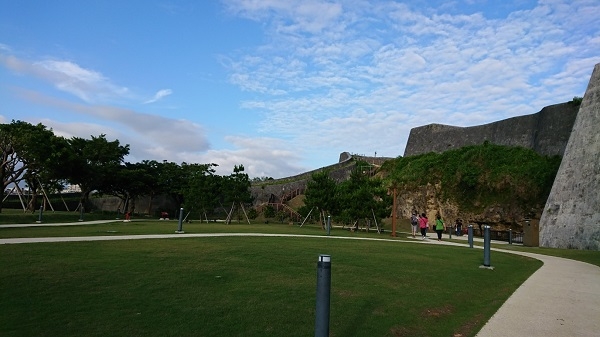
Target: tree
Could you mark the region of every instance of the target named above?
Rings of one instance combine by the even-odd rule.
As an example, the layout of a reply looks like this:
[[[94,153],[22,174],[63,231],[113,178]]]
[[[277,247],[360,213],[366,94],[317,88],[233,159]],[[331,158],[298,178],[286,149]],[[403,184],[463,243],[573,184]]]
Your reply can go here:
[[[158,164],[157,177],[157,189],[171,198],[175,203],[177,205],[181,207],[184,203],[184,191],[187,185],[187,178],[185,174],[183,166],[188,165],[184,162],[181,166],[176,163],[164,161],[162,164]]]
[[[144,160],[140,163],[138,163],[145,173],[143,177],[144,184],[145,190],[144,194],[149,197],[148,212],[150,214],[152,214],[152,203],[155,196],[162,194],[166,194],[167,192],[166,186],[162,185],[160,180],[161,170],[162,164],[154,160]]]
[[[28,207],[33,211],[36,201],[37,191],[44,183],[49,187],[52,183],[56,188],[59,179],[66,177],[66,172],[61,168],[67,157],[67,149],[65,139],[55,136],[52,130],[41,124],[33,125],[26,122],[13,120],[11,124],[0,124],[0,150],[2,154],[0,169],[0,175],[4,191],[11,183],[18,184],[25,179],[33,193],[33,197]]]
[[[188,174],[188,183],[184,191],[185,208],[190,211],[195,209],[203,213],[205,218],[207,218],[207,210],[212,212],[218,205],[218,200],[220,189],[220,177],[214,174],[217,164],[212,163],[210,164],[193,164],[186,167]]]
[[[305,204],[307,209],[317,208],[321,214],[321,218],[324,218],[327,214],[332,215],[337,214],[339,209],[339,204],[336,198],[337,188],[337,184],[329,175],[329,171],[325,170],[315,173],[311,176],[311,180],[307,183],[307,187],[305,193]]]
[[[129,145],[121,146],[118,140],[112,141],[108,141],[104,134],[97,137],[92,136],[90,140],[77,137],[73,137],[69,141],[70,148],[73,156],[71,162],[69,176],[69,183],[78,185],[81,189],[82,193],[80,202],[85,206],[88,202],[90,193],[95,190],[110,190],[113,185],[123,162],[125,156],[129,154]]]
[[[352,172],[349,180],[341,183],[338,187],[338,200],[343,210],[341,214],[342,218],[349,222],[361,219],[371,219],[374,217],[380,223],[381,219],[389,215],[390,203],[389,197],[381,179],[377,178],[371,178],[365,174],[357,167]]]
[[[224,202],[232,204],[232,208],[228,217],[228,224],[231,220],[231,216],[239,204],[242,208],[244,204],[252,203],[252,197],[250,191],[250,181],[248,175],[244,171],[244,165],[235,165],[232,174],[224,178],[222,188],[222,192],[224,196]]]
[[[135,212],[135,203],[137,198],[142,195],[148,194],[148,185],[151,184],[152,177],[147,170],[147,166],[143,163],[130,163],[128,162],[123,165],[120,165],[111,170],[113,174],[110,179],[107,179],[98,190],[99,195],[106,194],[116,196],[122,200],[123,208],[123,212]]]

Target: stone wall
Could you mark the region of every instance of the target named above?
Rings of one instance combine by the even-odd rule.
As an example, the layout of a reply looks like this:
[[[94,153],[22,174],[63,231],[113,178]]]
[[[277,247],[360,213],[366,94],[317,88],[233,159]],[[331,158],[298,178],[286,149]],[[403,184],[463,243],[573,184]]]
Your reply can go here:
[[[149,196],[141,196],[135,199],[135,214],[146,214],[152,217],[159,217],[160,212],[165,211],[172,215],[177,214],[179,208],[172,199],[167,196],[162,195],[160,196],[155,196],[151,201]],[[104,196],[102,197],[93,197],[89,199],[93,209],[101,211],[117,212],[117,210],[123,213],[123,202],[120,198],[112,196]],[[130,200],[130,207],[134,206]]]
[[[544,247],[600,250],[600,134],[598,130],[600,123],[600,64],[596,64],[585,94],[559,169],[540,221],[540,245]]]
[[[532,149],[542,155],[562,155],[568,142],[579,107],[572,103],[563,103],[549,106],[534,114],[516,117],[478,126],[468,127],[460,127],[437,124],[432,124],[414,128],[410,132],[404,156],[411,156],[431,152],[442,152],[453,149],[457,149],[465,146],[482,144],[486,140],[494,144],[510,146],[519,146]]]
[[[313,174],[325,170],[329,171],[330,177],[337,182],[341,182],[348,179],[358,160],[377,166],[381,165],[385,161],[391,159],[384,157],[373,157],[354,155],[343,151],[340,155],[338,163],[294,176],[261,182],[253,183],[251,187],[251,194],[254,199],[253,205],[258,205],[269,202],[281,202],[286,201],[290,198],[300,194],[304,194],[305,189]]]

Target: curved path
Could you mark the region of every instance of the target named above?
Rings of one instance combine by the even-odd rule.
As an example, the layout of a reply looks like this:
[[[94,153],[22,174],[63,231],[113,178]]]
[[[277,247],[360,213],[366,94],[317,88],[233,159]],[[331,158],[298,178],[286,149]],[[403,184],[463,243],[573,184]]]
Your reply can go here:
[[[600,335],[600,267],[586,263],[573,260],[538,254],[497,249],[491,250],[522,255],[541,260],[544,264],[520,286],[492,317],[476,336],[480,337],[515,336],[531,337],[594,336]],[[302,237],[406,242],[389,239],[354,238],[329,236],[249,233],[216,233],[214,234],[175,234],[153,235],[115,236],[32,238],[0,239],[0,244],[20,244],[27,243],[117,240],[184,238],[197,237],[237,236]],[[465,246],[465,244],[451,242],[430,240],[418,241],[425,244],[439,244]]]

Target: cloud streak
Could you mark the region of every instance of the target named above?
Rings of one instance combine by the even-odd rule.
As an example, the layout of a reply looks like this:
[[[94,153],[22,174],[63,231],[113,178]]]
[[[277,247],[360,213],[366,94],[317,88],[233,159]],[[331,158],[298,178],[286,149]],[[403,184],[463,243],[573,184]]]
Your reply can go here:
[[[115,85],[108,79],[99,72],[83,68],[77,64],[69,61],[47,60],[32,62],[20,59],[12,55],[6,55],[0,54],[0,63],[15,72],[33,76],[45,82],[52,84],[56,89],[71,94],[88,103],[93,103],[124,98],[130,98],[132,95],[128,88]]]
[[[148,104],[156,102],[162,99],[163,98],[168,96],[172,94],[172,90],[170,89],[161,89],[163,90],[159,90],[154,96],[154,97],[149,100],[145,101],[144,104]]]

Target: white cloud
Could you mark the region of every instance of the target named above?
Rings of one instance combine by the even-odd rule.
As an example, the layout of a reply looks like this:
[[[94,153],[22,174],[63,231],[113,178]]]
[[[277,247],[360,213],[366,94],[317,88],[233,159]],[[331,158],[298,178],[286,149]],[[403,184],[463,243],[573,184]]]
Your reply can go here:
[[[12,55],[8,55],[0,54],[0,63],[9,69],[15,72],[33,76],[51,84],[57,89],[71,94],[86,102],[92,103],[123,98],[129,98],[131,94],[128,88],[115,85],[108,79],[99,72],[84,68],[73,62],[68,61],[46,60],[34,62],[20,59]]]
[[[312,169],[299,164],[304,153],[295,152],[293,144],[276,138],[260,137],[262,138],[254,138],[238,136],[227,136],[226,141],[233,145],[234,149],[228,149],[210,150],[204,153],[181,153],[177,154],[179,161],[206,163],[215,163],[219,165],[216,169],[217,174],[224,175],[231,174],[235,165],[244,165],[245,172],[251,177],[262,177],[266,176],[270,177],[279,178],[289,176],[291,172],[300,173]]]
[[[92,135],[107,134],[111,133],[123,143],[131,143],[134,157],[139,160],[156,158],[152,154],[159,153],[166,155],[184,152],[191,153],[201,153],[207,151],[210,147],[204,128],[200,125],[187,120],[176,119],[112,106],[80,104],[46,96],[32,91],[21,90],[18,94],[24,99],[33,103],[70,112],[81,118],[85,118],[91,122],[83,122],[63,123],[47,119],[46,124],[62,135],[79,136],[87,139]],[[95,133],[88,133],[95,130]]]
[[[397,2],[383,1],[367,5],[356,2],[345,2],[330,15],[315,15],[312,19],[324,23],[312,30],[307,15],[295,2],[257,1],[226,1],[231,11],[243,17],[270,22],[265,28],[271,38],[268,45],[257,47],[256,52],[244,55],[239,59],[239,67],[230,67],[234,84],[261,95],[242,103],[243,108],[264,111],[263,132],[289,137],[317,152],[321,144],[350,151],[372,147],[397,148],[397,154],[402,154],[410,128],[429,123],[439,123],[464,126],[473,125],[536,112],[546,105],[558,103],[578,94],[598,57],[596,48],[589,48],[591,42],[597,46],[600,25],[591,13],[600,13],[600,4],[592,1],[543,1],[534,8],[516,11],[503,18],[489,19],[482,13],[452,15],[431,9],[419,10]],[[580,28],[573,29],[570,22],[576,17]],[[320,5],[329,6],[332,2],[322,1]],[[339,35],[339,27],[344,27],[344,33]],[[375,134],[378,141],[370,141]]]
[[[154,97],[144,102],[144,104],[147,104],[156,102],[167,96],[171,95],[172,94],[172,90],[170,89],[161,89],[163,90],[159,90],[154,96]]]

